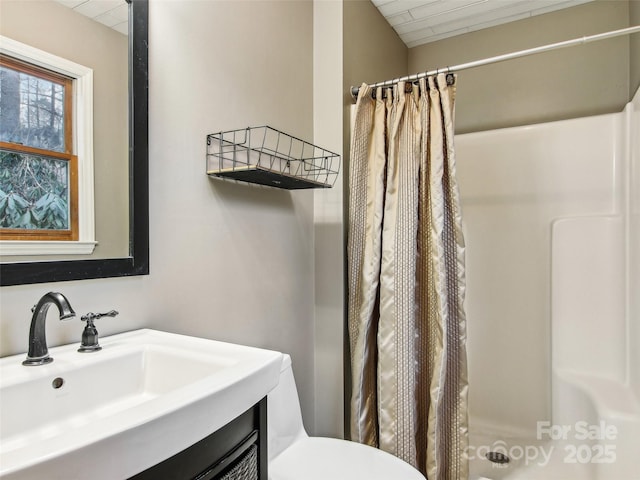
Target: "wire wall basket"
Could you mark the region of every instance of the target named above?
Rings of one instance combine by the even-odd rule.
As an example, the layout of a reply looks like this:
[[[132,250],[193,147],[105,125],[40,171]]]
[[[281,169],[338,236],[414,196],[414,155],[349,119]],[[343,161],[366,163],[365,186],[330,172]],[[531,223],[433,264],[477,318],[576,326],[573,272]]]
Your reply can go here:
[[[218,177],[286,189],[331,188],[335,182],[340,168],[340,155],[267,126],[261,126],[222,132],[207,135],[207,175],[214,177]]]

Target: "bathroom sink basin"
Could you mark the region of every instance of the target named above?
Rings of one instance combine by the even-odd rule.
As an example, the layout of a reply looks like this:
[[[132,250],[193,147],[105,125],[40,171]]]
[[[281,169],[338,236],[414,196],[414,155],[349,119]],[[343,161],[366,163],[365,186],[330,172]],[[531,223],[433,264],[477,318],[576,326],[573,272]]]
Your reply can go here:
[[[91,472],[91,479],[124,479],[154,465],[186,448],[220,428],[256,403],[278,383],[281,354],[276,352],[146,329],[101,338],[102,351],[80,354],[75,344],[49,349],[54,362],[36,367],[22,366],[23,354],[0,359],[0,478],[5,479],[37,478],[60,479],[84,478],[81,472]]]

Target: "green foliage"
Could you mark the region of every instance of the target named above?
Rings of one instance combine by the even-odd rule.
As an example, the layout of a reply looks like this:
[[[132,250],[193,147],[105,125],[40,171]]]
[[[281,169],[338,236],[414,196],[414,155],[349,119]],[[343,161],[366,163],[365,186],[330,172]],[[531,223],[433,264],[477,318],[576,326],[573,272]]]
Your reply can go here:
[[[69,229],[67,162],[60,160],[12,152],[6,151],[0,151],[0,228],[36,229]]]

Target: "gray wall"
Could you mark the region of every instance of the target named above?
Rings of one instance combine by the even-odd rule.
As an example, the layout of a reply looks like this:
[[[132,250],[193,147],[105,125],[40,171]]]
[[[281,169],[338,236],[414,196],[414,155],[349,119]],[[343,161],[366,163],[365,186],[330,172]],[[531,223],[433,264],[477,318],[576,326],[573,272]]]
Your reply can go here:
[[[629,71],[630,39],[626,36],[545,53],[463,71],[459,74],[456,104],[456,132],[462,133],[608,113],[619,112],[630,99]],[[419,72],[449,65],[453,65],[629,26],[629,2],[599,0],[582,5],[466,34],[409,49],[409,72]]]
[[[313,419],[313,322],[314,294],[313,193],[282,191],[210,180],[205,173],[206,133],[266,124],[306,139],[313,139],[312,95],[312,2],[162,1],[150,1],[149,115],[150,129],[150,276],[9,287],[0,288],[0,356],[26,351],[31,306],[48,290],[65,292],[78,314],[115,308],[121,315],[97,323],[102,335],[144,327],[153,328],[284,351],[292,354],[304,416]],[[79,342],[83,324],[78,320],[61,323],[51,308],[46,331],[50,345]]]
[[[344,318],[343,271],[343,208],[342,167],[332,189],[318,189],[314,191],[315,323],[315,392],[322,392],[315,406],[315,433],[322,436],[343,437],[343,374],[344,368],[342,351]],[[314,140],[316,144],[335,152],[341,152],[343,143],[342,109],[343,73],[343,1],[314,1]]]
[[[359,86],[362,82],[375,83],[379,81],[406,75],[408,64],[408,49],[370,0],[345,0],[343,6],[343,74],[344,96],[344,120],[343,124],[345,152],[349,152],[350,138],[350,107],[353,103],[349,88],[353,85]]]

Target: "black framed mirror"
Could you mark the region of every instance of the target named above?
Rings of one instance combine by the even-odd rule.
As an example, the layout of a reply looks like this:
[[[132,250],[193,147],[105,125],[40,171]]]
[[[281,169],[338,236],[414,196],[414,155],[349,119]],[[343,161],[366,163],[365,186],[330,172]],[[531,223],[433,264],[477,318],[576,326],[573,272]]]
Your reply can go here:
[[[149,209],[148,166],[148,0],[126,0],[129,4],[129,178],[130,201],[129,208],[129,255],[125,257],[89,260],[43,261],[6,263],[0,264],[0,286],[4,286],[125,276],[144,275],[149,274]]]

